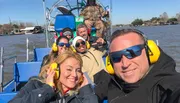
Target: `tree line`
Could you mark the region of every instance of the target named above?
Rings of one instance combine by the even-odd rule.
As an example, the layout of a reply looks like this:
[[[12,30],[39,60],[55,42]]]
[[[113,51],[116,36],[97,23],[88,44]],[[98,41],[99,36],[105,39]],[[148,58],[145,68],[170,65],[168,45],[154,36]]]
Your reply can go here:
[[[167,13],[165,12],[158,17],[153,17],[149,20],[144,20],[143,22],[143,20],[138,18],[136,19],[132,22],[130,23],[134,26],[145,25],[147,26],[154,25],[163,25],[172,24],[176,24],[180,23],[180,13],[177,13],[175,17],[169,18]]]

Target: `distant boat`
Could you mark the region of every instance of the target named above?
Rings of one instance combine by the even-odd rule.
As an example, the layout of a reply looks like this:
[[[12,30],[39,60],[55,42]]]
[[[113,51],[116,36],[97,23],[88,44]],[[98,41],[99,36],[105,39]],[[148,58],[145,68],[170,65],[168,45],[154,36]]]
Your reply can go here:
[[[41,26],[37,26],[33,27],[27,27],[24,29],[19,29],[26,34],[32,34],[43,33],[43,30]]]
[[[48,26],[48,31],[51,32],[55,32],[54,26]]]

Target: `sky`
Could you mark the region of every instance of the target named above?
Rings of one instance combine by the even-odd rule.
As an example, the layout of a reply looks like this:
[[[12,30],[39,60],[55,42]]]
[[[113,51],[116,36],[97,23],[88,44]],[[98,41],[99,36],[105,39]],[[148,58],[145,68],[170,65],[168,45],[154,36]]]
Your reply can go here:
[[[112,0],[112,13],[111,11],[112,19],[112,23],[113,25],[118,24],[130,24],[133,20],[137,18],[145,20],[151,19],[153,17],[157,17],[164,12],[167,12],[168,16],[172,17],[176,15],[176,13],[180,13],[180,0]],[[44,17],[44,13],[42,0],[0,0],[0,24],[2,24],[9,23],[10,19],[13,23],[13,21],[20,22],[32,22],[35,24],[39,25],[43,25],[45,21]],[[45,0],[46,2],[46,6],[50,8],[52,7],[52,5],[58,0]],[[110,4],[110,0],[99,0],[105,5],[106,5]],[[75,3],[77,1],[75,0],[67,0],[71,3]],[[54,10],[53,13],[57,13],[57,10]]]

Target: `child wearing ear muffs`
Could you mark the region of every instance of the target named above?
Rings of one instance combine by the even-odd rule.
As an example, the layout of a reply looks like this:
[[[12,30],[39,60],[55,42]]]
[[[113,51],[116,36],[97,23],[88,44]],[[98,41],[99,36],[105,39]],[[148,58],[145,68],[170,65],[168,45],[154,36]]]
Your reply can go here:
[[[104,52],[98,50],[94,48],[89,46],[88,48],[88,43],[85,39],[80,36],[77,36],[73,39],[72,46],[75,52],[77,52],[82,58],[83,62],[83,66],[82,70],[83,72],[87,72],[91,80],[94,81],[94,80],[93,76],[98,72],[104,69],[105,69],[105,67],[104,63],[102,59],[102,57],[106,52],[106,50],[102,51]]]

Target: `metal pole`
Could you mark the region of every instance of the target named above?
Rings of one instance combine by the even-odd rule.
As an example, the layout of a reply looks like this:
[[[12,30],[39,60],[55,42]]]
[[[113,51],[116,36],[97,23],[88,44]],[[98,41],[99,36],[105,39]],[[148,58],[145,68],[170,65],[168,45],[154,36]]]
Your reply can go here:
[[[79,16],[79,1],[77,0],[77,5],[78,9],[77,10]]]
[[[3,92],[3,47],[1,47],[1,51],[0,54],[1,52],[0,57],[0,92]]]
[[[27,37],[26,39],[26,60],[28,63],[29,59],[29,45],[28,47],[29,41]]]
[[[44,13],[45,25],[45,33],[46,43],[46,47],[49,47],[49,41],[48,38],[49,40],[48,35],[48,30],[46,29],[48,29],[47,25],[48,27],[47,22],[46,11],[45,0],[43,0],[43,5]]]
[[[112,0],[110,0],[110,15],[109,13],[111,22],[110,25],[110,35],[112,35]]]
[[[159,43],[158,40],[156,40],[156,43],[159,47]]]

